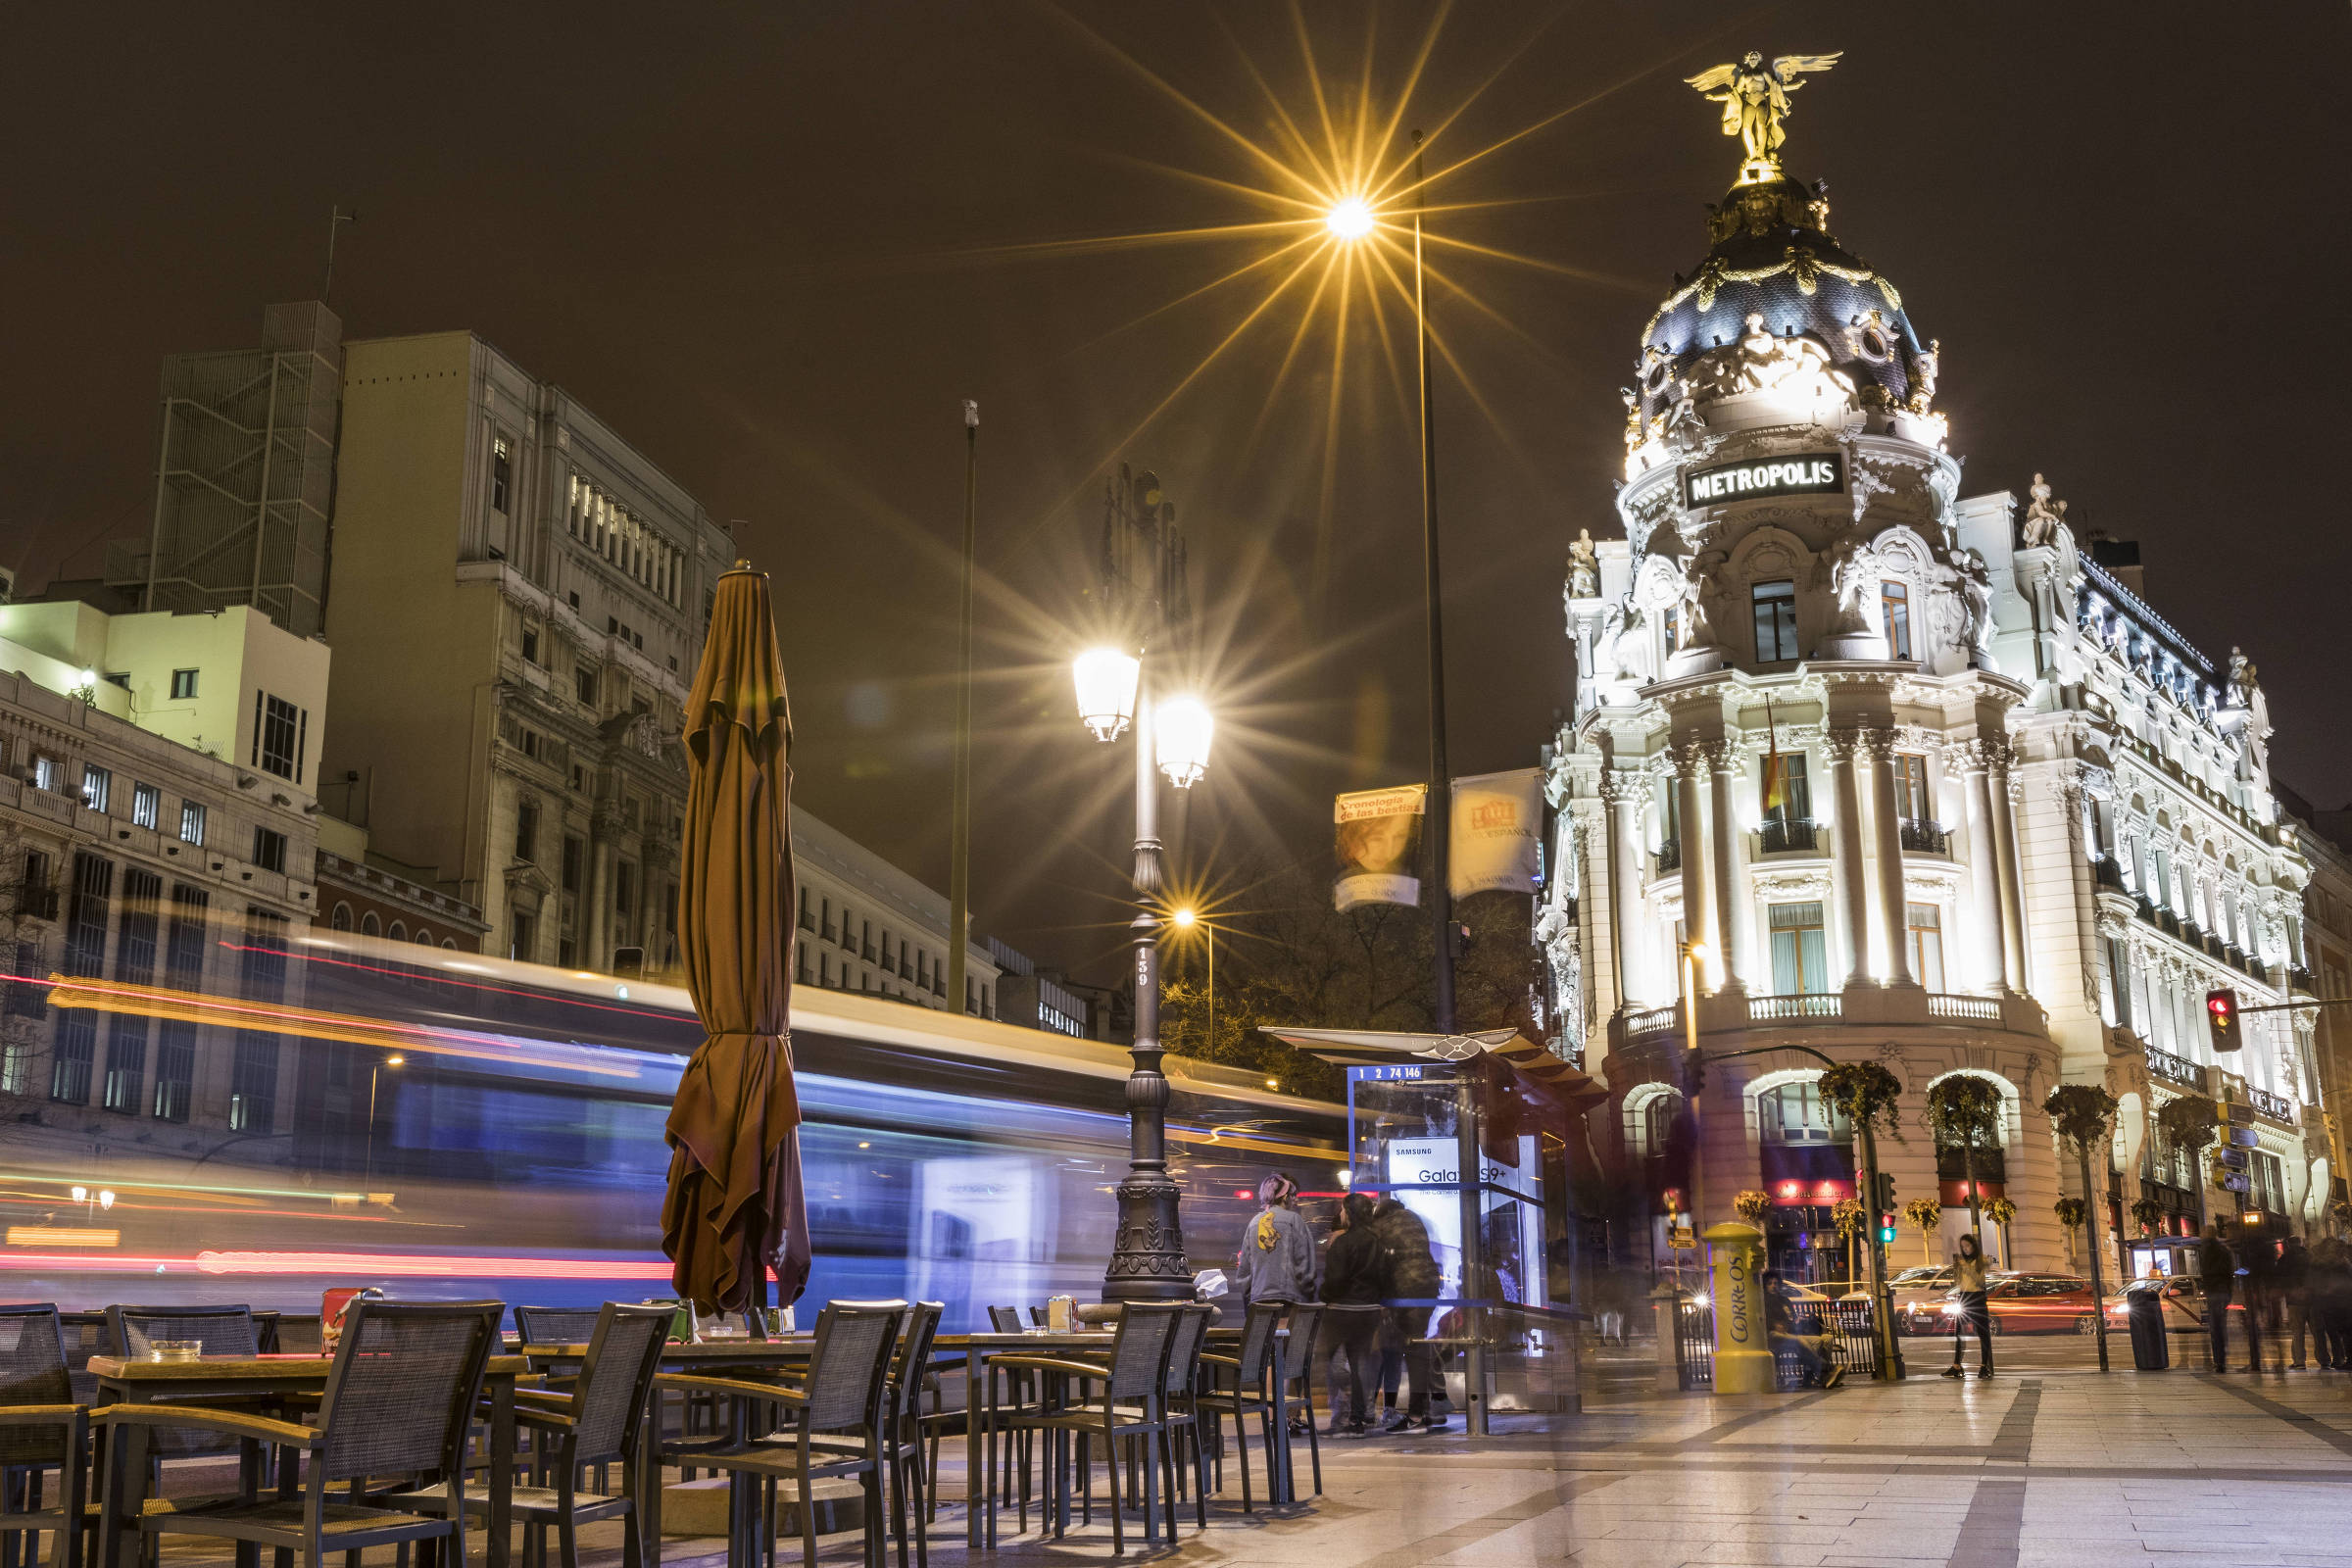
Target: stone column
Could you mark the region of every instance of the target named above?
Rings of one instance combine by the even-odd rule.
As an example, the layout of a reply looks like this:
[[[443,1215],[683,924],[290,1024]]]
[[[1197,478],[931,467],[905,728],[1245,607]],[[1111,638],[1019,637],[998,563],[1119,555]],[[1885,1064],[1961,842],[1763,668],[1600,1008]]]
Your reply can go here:
[[[1611,857],[1615,878],[1615,928],[1618,953],[1620,993],[1628,1009],[1656,1001],[1657,993],[1652,989],[1643,894],[1642,814],[1648,797],[1648,781],[1638,773],[1620,769],[1603,778],[1603,797],[1610,804]]]
[[[2010,772],[2011,752],[2005,742],[1991,753],[1987,791],[2002,918],[2004,983],[2009,991],[2023,994],[2027,989],[2025,934],[2022,880],[2015,824],[2016,798],[2020,782]]]
[[[610,964],[612,905],[612,869],[620,825],[617,813],[599,808],[592,818],[586,917],[583,922],[582,967],[601,970]]]
[[[1724,948],[1716,920],[1717,907],[1710,882],[1709,855],[1700,779],[1707,769],[1706,747],[1693,741],[1676,750],[1678,775],[1672,787],[1677,791],[1685,939],[1704,945],[1712,956],[1711,964],[1698,964],[1693,986],[1700,992],[1710,991],[1709,978],[1723,973]],[[1681,979],[1680,953],[1668,956],[1676,965],[1675,976],[1678,985]]]
[[[1911,986],[1917,983],[1908,966],[1905,892],[1894,771],[1895,741],[1892,731],[1869,731],[1863,738],[1869,764],[1886,956],[1886,985]]]
[[[1974,990],[1992,990],[2002,985],[2004,972],[2001,906],[1998,888],[1997,852],[1993,839],[1993,811],[1988,780],[1988,761],[1986,746],[1982,741],[1965,743],[1948,754],[1959,760],[1963,773],[1967,835],[1967,863],[1971,908],[1970,984]]]
[[[1743,837],[1734,808],[1733,784],[1742,759],[1739,745],[1726,740],[1707,748],[1712,772],[1711,870],[1717,904],[1715,919],[1725,989],[1741,990],[1750,971],[1752,903],[1744,871]]]
[[[1859,739],[1854,730],[1836,730],[1825,737],[1823,751],[1831,775],[1835,819],[1833,826],[1834,873],[1832,883],[1834,923],[1846,947],[1845,984],[1850,986],[1869,980],[1868,900],[1860,796],[1855,773],[1858,764]]]

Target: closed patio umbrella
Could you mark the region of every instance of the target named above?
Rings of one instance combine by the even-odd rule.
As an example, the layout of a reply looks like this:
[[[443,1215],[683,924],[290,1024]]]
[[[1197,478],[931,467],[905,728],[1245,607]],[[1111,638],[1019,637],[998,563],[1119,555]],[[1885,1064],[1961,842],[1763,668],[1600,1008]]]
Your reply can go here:
[[[741,561],[717,582],[707,641],[684,720],[689,785],[679,889],[680,950],[686,981],[708,1037],[685,1068],[665,1129],[673,1152],[662,1215],[663,1241],[677,1293],[706,1309],[733,1311],[766,1306],[766,1271],[773,1266],[782,1302],[794,1301],[806,1287],[811,1263],[797,1137],[800,1119],[787,1028],[795,905],[789,816],[789,710],[766,577]]]

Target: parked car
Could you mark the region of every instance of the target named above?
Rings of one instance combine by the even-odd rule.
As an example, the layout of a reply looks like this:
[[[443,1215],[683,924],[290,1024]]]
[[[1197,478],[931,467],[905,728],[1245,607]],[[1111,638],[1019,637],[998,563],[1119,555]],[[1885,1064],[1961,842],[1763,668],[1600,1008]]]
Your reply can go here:
[[[2130,1303],[2138,1295],[2153,1294],[2160,1299],[2166,1331],[2177,1334],[2201,1334],[2207,1332],[2207,1305],[2202,1284],[2196,1277],[2186,1275],[2170,1277],[2154,1276],[2132,1281],[2106,1298],[2110,1331],[2127,1330]],[[2242,1303],[2231,1301],[2230,1310],[2243,1310]]]

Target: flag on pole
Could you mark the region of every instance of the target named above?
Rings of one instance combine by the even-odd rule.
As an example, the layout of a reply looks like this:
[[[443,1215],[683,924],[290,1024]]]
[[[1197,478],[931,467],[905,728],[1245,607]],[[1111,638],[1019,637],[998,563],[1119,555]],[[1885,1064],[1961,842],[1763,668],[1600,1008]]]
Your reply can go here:
[[[1767,701],[1768,739],[1768,756],[1764,764],[1762,784],[1762,809],[1767,817],[1778,817],[1785,820],[1788,805],[1787,763],[1777,751],[1777,726],[1774,722],[1770,697]]]

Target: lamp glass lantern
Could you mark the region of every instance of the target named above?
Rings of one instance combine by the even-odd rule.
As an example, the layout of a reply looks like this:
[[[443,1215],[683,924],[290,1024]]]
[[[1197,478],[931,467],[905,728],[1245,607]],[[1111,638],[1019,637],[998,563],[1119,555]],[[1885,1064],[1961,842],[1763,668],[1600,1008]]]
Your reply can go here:
[[[1158,704],[1153,715],[1157,765],[1177,789],[1187,789],[1206,773],[1214,731],[1214,717],[1200,699],[1183,695]]]
[[[1080,717],[1099,741],[1109,742],[1121,735],[1134,716],[1142,663],[1135,657],[1115,648],[1096,648],[1080,654],[1072,662],[1075,691]]]

